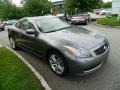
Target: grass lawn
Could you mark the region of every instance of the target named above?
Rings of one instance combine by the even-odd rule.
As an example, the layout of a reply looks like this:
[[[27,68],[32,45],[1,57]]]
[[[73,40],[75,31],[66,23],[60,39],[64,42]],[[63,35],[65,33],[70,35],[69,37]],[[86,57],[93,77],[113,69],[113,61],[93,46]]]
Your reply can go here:
[[[120,20],[118,21],[117,22],[117,17],[112,17],[110,18],[103,18],[98,20],[97,23],[99,24],[112,26],[120,26]]]
[[[0,90],[44,90],[40,83],[36,78],[35,76],[25,64],[15,55],[11,52],[5,48],[0,48]]]

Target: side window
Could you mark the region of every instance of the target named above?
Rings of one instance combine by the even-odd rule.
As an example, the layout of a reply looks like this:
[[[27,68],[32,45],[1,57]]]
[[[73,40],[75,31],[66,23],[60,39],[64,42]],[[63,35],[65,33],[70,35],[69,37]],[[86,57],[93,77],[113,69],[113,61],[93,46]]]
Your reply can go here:
[[[19,22],[19,28],[23,30],[27,30],[28,25],[29,27],[29,22],[27,20],[23,20]]]
[[[27,29],[34,29],[35,31],[35,28],[33,24],[29,22],[28,25]]]
[[[16,23],[15,25],[18,29],[19,28],[23,30],[34,29],[35,31],[35,28],[33,24],[24,19],[25,20],[22,20]]]

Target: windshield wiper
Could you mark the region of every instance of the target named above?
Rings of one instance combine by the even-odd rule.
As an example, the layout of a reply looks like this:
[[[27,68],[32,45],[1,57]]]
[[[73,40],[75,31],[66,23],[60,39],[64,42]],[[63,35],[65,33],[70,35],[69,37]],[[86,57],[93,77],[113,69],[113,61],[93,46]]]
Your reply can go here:
[[[67,26],[69,27],[65,27],[57,30],[56,31],[62,30],[68,28],[72,27],[71,26]]]
[[[55,32],[58,31],[63,30],[67,28],[68,28],[72,27],[70,26],[62,28],[59,29],[46,32],[45,33]]]

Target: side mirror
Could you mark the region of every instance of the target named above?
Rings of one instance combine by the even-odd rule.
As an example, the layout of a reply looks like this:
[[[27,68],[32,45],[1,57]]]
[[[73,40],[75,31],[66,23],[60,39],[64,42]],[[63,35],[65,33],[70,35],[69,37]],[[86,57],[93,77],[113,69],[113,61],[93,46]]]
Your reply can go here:
[[[37,32],[35,30],[31,29],[25,31],[27,32],[25,33],[30,34],[35,34]]]

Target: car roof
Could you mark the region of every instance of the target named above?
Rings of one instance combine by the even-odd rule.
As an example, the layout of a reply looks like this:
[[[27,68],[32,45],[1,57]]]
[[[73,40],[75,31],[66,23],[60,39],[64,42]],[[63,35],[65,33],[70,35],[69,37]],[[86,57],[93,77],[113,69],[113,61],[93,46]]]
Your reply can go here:
[[[30,19],[34,20],[39,19],[44,19],[56,17],[57,16],[50,15],[48,16],[41,16],[29,17],[25,17],[25,19]]]

